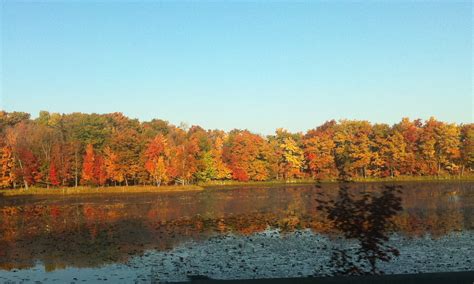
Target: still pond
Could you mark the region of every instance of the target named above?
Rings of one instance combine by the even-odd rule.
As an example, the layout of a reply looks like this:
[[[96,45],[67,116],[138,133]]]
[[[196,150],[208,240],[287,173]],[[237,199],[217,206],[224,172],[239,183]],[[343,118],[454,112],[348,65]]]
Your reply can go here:
[[[338,184],[324,184],[320,186],[310,185],[295,185],[250,187],[214,188],[193,192],[89,195],[0,197],[0,281],[76,283],[107,281],[117,283],[167,281],[184,281],[193,277],[202,276],[218,279],[237,279],[287,277],[302,277],[327,274],[331,252],[334,246],[352,246],[352,241],[341,238],[335,233],[326,217],[318,209],[318,192],[332,197],[338,190]],[[388,262],[379,263],[379,269],[385,273],[406,273],[460,271],[474,270],[474,182],[401,182],[402,210],[393,219],[397,229],[390,235],[389,244],[399,249],[400,255]],[[353,192],[376,192],[383,185],[379,183],[358,183],[351,185]]]

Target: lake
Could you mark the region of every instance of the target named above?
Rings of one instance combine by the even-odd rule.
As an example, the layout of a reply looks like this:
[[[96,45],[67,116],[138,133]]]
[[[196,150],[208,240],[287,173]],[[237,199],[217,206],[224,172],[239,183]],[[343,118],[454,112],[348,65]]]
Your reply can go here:
[[[333,245],[351,246],[352,242],[343,239],[333,230],[329,221],[318,209],[317,193],[321,192],[334,197],[338,189],[338,184],[324,184],[319,187],[312,185],[299,185],[211,188],[203,191],[158,193],[89,195],[0,197],[0,281],[87,282],[107,281],[120,282],[181,281],[199,275],[220,279],[236,279],[282,277],[302,277],[325,274]],[[397,229],[390,237],[389,243],[400,251],[400,255],[387,263],[381,263],[379,267],[384,273],[406,273],[460,271],[474,270],[474,182],[401,182],[403,210],[393,219]],[[382,183],[358,183],[351,185],[353,192],[375,192],[381,189]]]

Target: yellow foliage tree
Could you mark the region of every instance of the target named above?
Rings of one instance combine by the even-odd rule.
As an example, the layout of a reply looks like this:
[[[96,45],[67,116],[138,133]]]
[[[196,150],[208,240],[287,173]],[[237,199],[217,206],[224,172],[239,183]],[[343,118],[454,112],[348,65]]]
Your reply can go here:
[[[279,146],[282,152],[282,158],[281,156],[280,166],[281,174],[287,179],[295,177],[299,177],[302,175],[302,171],[304,163],[304,159],[303,152],[294,140],[290,137],[283,138],[283,143]]]

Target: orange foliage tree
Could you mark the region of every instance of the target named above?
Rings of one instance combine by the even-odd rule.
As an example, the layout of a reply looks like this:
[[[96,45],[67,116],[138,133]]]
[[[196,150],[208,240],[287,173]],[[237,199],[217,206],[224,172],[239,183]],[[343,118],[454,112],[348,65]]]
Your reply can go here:
[[[83,159],[82,175],[81,178],[83,183],[89,184],[93,184],[94,182],[94,164],[95,166],[94,160],[95,158],[93,146],[92,144],[88,144],[86,148],[85,153]]]
[[[162,134],[158,134],[149,144],[146,150],[145,154],[146,158],[145,167],[149,173],[155,181],[157,186],[160,186],[162,182],[167,184],[168,180],[168,176],[167,169],[169,161],[169,152],[168,145],[166,139]]]

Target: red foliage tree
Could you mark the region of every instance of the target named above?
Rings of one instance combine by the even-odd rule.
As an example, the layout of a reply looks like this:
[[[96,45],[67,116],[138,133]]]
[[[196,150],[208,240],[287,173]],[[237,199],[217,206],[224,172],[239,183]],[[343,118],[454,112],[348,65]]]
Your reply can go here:
[[[99,155],[95,155],[93,173],[93,182],[98,185],[102,186],[106,184],[107,179],[107,175],[104,158],[103,157]]]
[[[82,178],[82,182],[86,184],[93,184],[94,182],[94,174],[95,156],[93,146],[92,144],[88,144],[84,155],[83,161]]]
[[[51,162],[50,165],[49,176],[49,180],[52,186],[57,186],[61,183],[60,182],[58,178],[58,175],[56,167],[54,162]]]
[[[21,176],[26,187],[33,185],[41,179],[41,174],[39,170],[39,165],[38,161],[36,157],[30,150],[22,147],[19,151],[19,164],[17,176]]]
[[[268,144],[263,138],[247,131],[243,131],[233,135],[224,149],[224,157],[232,171],[233,178],[240,181],[257,180],[267,180],[269,175],[268,166],[269,166],[268,159]]]

